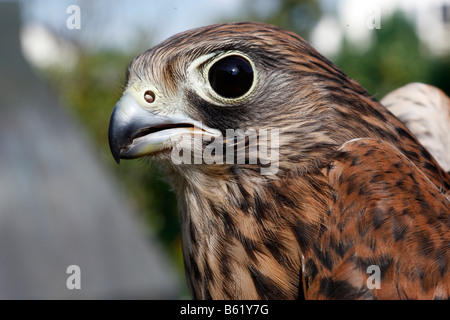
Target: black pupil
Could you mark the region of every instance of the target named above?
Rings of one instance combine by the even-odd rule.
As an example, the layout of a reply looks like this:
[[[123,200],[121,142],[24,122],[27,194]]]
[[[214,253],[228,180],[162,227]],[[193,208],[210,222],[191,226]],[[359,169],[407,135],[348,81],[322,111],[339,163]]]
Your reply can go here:
[[[253,71],[249,62],[245,59],[239,56],[228,56],[218,61],[210,68],[208,77],[212,88],[221,96],[227,98],[236,98],[244,95],[251,88],[253,81]]]

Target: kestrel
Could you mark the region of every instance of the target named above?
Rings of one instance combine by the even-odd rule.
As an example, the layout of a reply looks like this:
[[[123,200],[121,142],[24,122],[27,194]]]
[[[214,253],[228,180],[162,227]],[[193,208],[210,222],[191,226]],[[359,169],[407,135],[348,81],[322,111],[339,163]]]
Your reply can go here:
[[[135,58],[128,68],[127,87],[112,113],[109,129],[109,142],[115,160],[147,157],[163,170],[178,197],[180,212],[184,261],[188,285],[194,299],[448,299],[450,294],[449,251],[450,177],[405,125],[355,81],[349,77],[297,35],[277,27],[260,23],[242,22],[207,26],[177,34]]]

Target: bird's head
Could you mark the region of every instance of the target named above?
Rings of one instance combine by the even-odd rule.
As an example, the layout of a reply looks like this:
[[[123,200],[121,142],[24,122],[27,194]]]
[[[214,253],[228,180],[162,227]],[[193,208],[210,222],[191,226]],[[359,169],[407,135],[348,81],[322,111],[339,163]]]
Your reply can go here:
[[[176,35],[138,56],[130,64],[127,74],[127,88],[112,112],[109,129],[109,143],[115,160],[148,156],[183,173],[193,167],[214,174],[245,169],[265,174],[284,172],[294,168],[298,171],[306,171],[319,162],[333,148],[354,137],[346,122],[340,127],[338,117],[346,116],[344,111],[339,113],[334,106],[342,103],[342,92],[346,92],[347,103],[351,104],[353,98],[361,105],[361,97],[369,99],[365,91],[298,36],[280,28],[260,23],[247,22],[214,25],[191,30]],[[245,153],[239,154],[239,145]]]

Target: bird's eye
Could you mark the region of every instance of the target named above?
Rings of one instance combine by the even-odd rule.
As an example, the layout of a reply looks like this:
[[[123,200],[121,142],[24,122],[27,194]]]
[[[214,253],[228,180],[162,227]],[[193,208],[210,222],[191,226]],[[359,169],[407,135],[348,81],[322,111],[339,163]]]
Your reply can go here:
[[[253,83],[253,72],[251,64],[243,57],[235,55],[227,56],[216,62],[210,67],[208,76],[210,84],[216,93],[225,98],[237,98],[242,96],[249,91]]]

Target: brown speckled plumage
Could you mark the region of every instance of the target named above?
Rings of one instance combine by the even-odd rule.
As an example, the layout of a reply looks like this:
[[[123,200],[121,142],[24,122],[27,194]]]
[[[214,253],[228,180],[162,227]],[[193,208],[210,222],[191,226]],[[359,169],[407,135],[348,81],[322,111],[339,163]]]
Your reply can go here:
[[[346,75],[298,36],[280,28],[258,23],[236,23],[216,25],[191,30],[174,36],[134,59],[129,69],[128,83],[150,83],[162,93],[161,104],[152,111],[158,114],[171,114],[176,105],[192,118],[224,133],[226,129],[280,129],[279,169],[276,175],[260,175],[261,164],[174,165],[167,152],[154,153],[150,156],[166,173],[179,199],[184,259],[188,284],[194,299],[448,299],[450,292],[449,265],[450,225],[449,176],[403,124],[357,83]],[[207,53],[238,51],[250,58],[258,72],[258,79],[253,92],[244,100],[224,106],[202,98],[190,84],[187,70],[191,62]],[[381,269],[381,289],[369,289],[367,268],[375,264]]]

